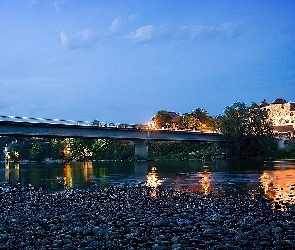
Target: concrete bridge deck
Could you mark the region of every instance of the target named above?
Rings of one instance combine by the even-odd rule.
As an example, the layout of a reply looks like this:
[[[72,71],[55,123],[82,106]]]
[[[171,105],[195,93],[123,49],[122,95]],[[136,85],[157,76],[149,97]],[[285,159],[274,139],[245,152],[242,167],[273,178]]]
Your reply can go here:
[[[93,126],[70,125],[58,124],[34,123],[20,122],[0,121],[0,135],[5,136],[25,136],[48,137],[89,138],[115,139],[128,140],[132,140],[136,139],[141,140],[151,140],[174,141],[196,141],[217,142],[222,141],[221,134],[213,133],[190,132],[178,130],[175,131],[165,130],[131,129],[125,128],[108,128]]]
[[[47,123],[38,123],[7,121],[0,121],[0,135],[5,136],[14,136],[37,137],[49,137],[56,138],[54,137],[71,138],[95,138],[108,139],[129,140],[133,142],[135,147],[135,158],[139,160],[146,160],[148,156],[148,145],[154,141],[189,141],[212,142],[223,142],[222,135],[217,133],[208,133],[181,131],[160,130],[138,129],[120,128],[102,127],[87,125],[88,126],[76,125],[55,124]]]

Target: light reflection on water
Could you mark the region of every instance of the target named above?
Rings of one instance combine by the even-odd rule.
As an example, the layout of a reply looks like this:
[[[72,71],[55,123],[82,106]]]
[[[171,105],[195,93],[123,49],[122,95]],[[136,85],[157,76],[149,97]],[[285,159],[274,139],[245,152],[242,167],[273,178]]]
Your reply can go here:
[[[160,186],[162,184],[162,180],[159,179],[157,169],[156,167],[151,167],[153,168],[149,171],[148,172],[146,177],[146,181],[144,185],[151,188],[150,193],[151,196],[153,197],[157,197],[157,192],[156,188]]]
[[[214,183],[214,179],[212,179],[212,173],[208,172],[206,170],[202,172],[192,173],[183,173],[177,174],[175,178],[173,183],[170,185],[179,191],[184,191],[194,193],[199,192],[197,193],[202,193],[207,196],[208,192],[213,191],[215,187]]]
[[[263,172],[260,178],[261,184],[263,188],[265,196],[268,198],[273,199],[275,203],[279,203],[283,205],[281,207],[282,211],[284,208],[284,204],[295,204],[295,190],[294,192],[295,186],[295,169],[277,169],[279,170],[265,171]],[[275,209],[275,205],[274,203],[274,207]]]
[[[63,168],[63,183],[64,189],[69,189],[73,187],[73,186],[72,169],[70,163],[64,163]]]
[[[181,191],[197,192],[206,195],[212,192],[225,194],[228,190],[238,188],[257,189],[261,188],[265,196],[274,200],[275,204],[282,203],[286,203],[295,204],[294,198],[295,192],[295,161],[286,161],[254,163],[244,165],[240,162],[217,161],[205,164],[199,161],[169,161],[163,162],[110,162],[56,163],[23,163],[17,164],[11,163],[3,164],[3,168],[0,168],[0,181],[8,181],[14,184],[19,182],[23,187],[29,183],[36,188],[40,187],[55,190],[59,190],[71,188],[78,189],[102,187],[107,187],[111,185],[134,185],[141,184],[151,187],[151,196],[157,196],[156,188],[160,186],[169,186]]]
[[[147,174],[145,185],[152,188],[156,188],[161,185],[162,181],[160,180],[159,179],[157,169],[156,167],[152,167],[152,168]]]

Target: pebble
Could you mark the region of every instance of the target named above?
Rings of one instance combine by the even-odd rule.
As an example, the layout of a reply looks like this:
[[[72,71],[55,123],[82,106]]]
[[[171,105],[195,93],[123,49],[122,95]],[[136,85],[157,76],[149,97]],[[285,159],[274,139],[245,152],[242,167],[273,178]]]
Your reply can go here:
[[[118,187],[114,186],[105,189],[87,190],[68,190],[52,192],[32,190],[28,192],[13,189],[9,192],[0,192],[0,249],[162,249],[282,249],[291,249],[295,247],[295,208],[290,204],[287,211],[273,210],[272,202],[262,197],[253,200],[247,192],[234,195],[221,197],[215,194],[205,196],[199,193],[191,193],[179,192],[171,188],[157,188],[156,192],[157,196],[151,196],[151,189],[143,186],[129,187]]]

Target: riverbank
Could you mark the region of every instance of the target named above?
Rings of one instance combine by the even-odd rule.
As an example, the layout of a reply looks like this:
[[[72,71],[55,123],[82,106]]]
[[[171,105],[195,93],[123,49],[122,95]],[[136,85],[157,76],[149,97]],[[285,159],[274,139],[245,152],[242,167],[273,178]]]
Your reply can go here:
[[[68,190],[56,192],[38,191],[28,191],[24,192],[17,188],[7,192],[1,191],[0,196],[0,217],[0,249],[288,249],[295,248],[295,208],[290,206],[288,211],[271,210],[272,202],[264,199],[258,195],[254,199],[244,191],[228,197],[221,197],[217,194],[210,194],[206,196],[197,193],[191,194],[178,192],[171,188],[152,189],[145,187],[112,187],[106,189],[88,190]]]

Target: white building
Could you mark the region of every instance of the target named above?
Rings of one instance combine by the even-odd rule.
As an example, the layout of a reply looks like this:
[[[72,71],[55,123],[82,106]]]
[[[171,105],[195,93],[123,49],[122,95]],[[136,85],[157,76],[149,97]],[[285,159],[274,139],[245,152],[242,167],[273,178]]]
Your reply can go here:
[[[283,99],[276,99],[270,104],[268,104],[266,100],[262,100],[264,101],[260,104],[260,107],[268,111],[268,116],[271,122],[272,122],[274,133],[280,135],[290,136],[294,137],[295,125],[295,103],[289,102]]]

